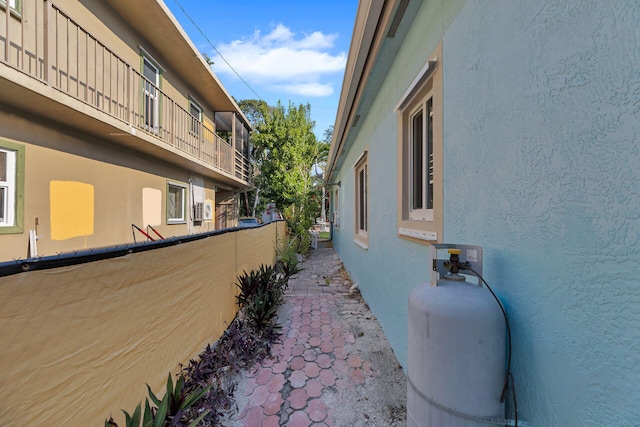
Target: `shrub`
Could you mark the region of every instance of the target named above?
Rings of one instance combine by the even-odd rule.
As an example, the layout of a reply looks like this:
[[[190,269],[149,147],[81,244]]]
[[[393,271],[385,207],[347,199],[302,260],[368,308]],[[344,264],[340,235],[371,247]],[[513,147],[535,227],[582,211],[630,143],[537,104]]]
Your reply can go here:
[[[162,399],[157,398],[148,386],[149,397],[145,401],[144,414],[139,403],[132,415],[124,411],[127,427],[140,427],[140,420],[143,427],[189,426],[193,427],[200,423],[208,425],[218,425],[221,416],[232,407],[236,373],[249,368],[269,355],[272,343],[278,339],[281,326],[276,323],[279,305],[283,302],[283,295],[288,283],[289,274],[282,273],[273,266],[261,265],[258,270],[244,271],[242,275],[238,276],[236,285],[240,291],[236,298],[240,308],[239,313],[214,346],[208,345],[197,360],[191,360],[188,366],[184,367],[174,387],[170,374],[167,382],[166,393]],[[293,255],[287,254],[286,271],[298,271],[296,255],[297,246],[291,246]],[[105,427],[118,427],[111,417],[105,423]]]
[[[261,265],[258,270],[254,270],[248,273],[245,271],[238,279],[237,285],[240,290],[237,300],[238,305],[244,310],[244,315],[249,322],[258,330],[268,329],[272,331],[281,327],[274,322],[277,315],[278,307],[282,302],[283,294],[288,282],[288,275],[285,274],[285,278],[278,277],[276,269],[272,266]]]
[[[276,329],[280,329],[280,325],[277,325],[274,321],[278,313],[278,308],[282,301],[282,290],[274,286],[267,288],[259,288],[255,296],[254,296],[246,307],[246,315],[248,320],[258,329],[265,329],[271,326]]]
[[[240,293],[236,298],[240,308],[247,306],[258,293],[259,289],[264,291],[269,290],[278,291],[282,286],[282,282],[278,279],[276,270],[274,266],[261,265],[258,270],[253,270],[248,273],[245,270],[242,275],[238,276],[236,286],[240,289]]]
[[[310,237],[307,232],[302,235],[293,235],[286,239],[278,239],[276,250],[276,269],[287,278],[302,270],[298,265],[298,254],[305,255],[307,254],[310,246]]]
[[[209,414],[209,410],[202,411],[193,418],[187,416],[188,411],[209,391],[210,386],[202,387],[185,387],[185,378],[181,374],[174,387],[171,375],[169,373],[167,382],[165,395],[162,399],[158,399],[147,384],[149,396],[145,401],[145,408],[141,418],[141,406],[139,403],[131,416],[128,412],[124,411],[125,417],[125,427],[140,427],[140,421],[142,421],[142,427],[181,427],[183,426],[194,427]],[[105,427],[118,427],[114,420],[111,418],[105,421]],[[149,402],[149,397],[155,405],[155,407],[151,406]]]

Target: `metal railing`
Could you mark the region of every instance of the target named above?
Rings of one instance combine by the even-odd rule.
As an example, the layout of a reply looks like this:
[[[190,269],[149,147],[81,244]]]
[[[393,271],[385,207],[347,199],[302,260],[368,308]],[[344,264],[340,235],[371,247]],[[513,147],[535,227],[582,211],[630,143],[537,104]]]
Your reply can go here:
[[[6,7],[0,4],[0,62],[24,73],[102,112],[162,141],[172,147],[245,182],[249,180],[249,161],[246,157],[166,94],[157,86],[110,49],[49,0],[20,1],[20,9],[6,13]]]

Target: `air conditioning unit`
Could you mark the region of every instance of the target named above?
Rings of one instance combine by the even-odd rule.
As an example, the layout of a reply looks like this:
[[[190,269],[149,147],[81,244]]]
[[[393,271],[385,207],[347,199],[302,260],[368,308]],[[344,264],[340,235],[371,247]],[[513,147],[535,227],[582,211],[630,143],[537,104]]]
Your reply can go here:
[[[204,203],[202,202],[196,202],[193,207],[194,213],[193,220],[196,221],[203,221],[204,207]]]
[[[203,212],[202,219],[206,221],[211,221],[213,218],[214,213],[214,209],[213,202],[211,201],[205,201],[203,204]]]

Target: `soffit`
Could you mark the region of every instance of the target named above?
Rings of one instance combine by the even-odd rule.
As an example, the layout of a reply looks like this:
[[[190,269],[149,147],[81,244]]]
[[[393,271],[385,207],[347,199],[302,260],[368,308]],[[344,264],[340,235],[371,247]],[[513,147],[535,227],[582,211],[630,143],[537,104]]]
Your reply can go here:
[[[385,79],[405,38],[422,1],[410,1],[393,37],[387,37],[395,16],[401,6],[402,0],[383,2],[375,1],[360,2],[345,73],[330,152],[326,179],[330,181],[332,170],[340,166],[344,157],[340,154],[346,150],[355,137],[358,122],[356,118],[365,116]]]

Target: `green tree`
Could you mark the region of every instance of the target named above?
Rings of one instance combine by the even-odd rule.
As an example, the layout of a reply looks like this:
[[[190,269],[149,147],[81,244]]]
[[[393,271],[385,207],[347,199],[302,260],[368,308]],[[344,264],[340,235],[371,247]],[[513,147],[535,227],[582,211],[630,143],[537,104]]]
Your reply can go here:
[[[304,233],[312,224],[320,209],[320,198],[318,192],[318,187],[314,185],[313,168],[317,162],[320,154],[319,144],[313,132],[315,124],[310,117],[310,104],[294,106],[291,102],[286,109],[279,101],[276,106],[270,107],[265,104],[258,105],[262,120],[256,124],[252,141],[254,149],[254,157],[258,171],[255,178],[255,183],[260,195],[261,205],[270,202],[275,202],[277,207],[283,212],[291,229],[298,234]]]
[[[262,111],[267,110],[270,108],[266,102],[262,100],[250,99],[238,101],[237,103],[240,108],[249,121],[254,130],[259,124],[264,122],[264,117]]]
[[[252,146],[251,159],[254,176],[258,174],[264,153],[260,146],[256,146],[254,139],[258,132],[257,127],[264,122],[263,111],[269,111],[270,108],[266,102],[262,100],[251,99],[236,101],[240,108],[249,121],[254,131],[252,139]],[[259,186],[252,191],[244,191],[240,200],[240,209],[241,215],[255,217],[256,213],[258,197],[260,191]]]

